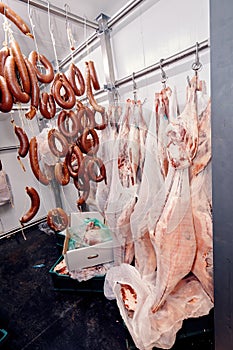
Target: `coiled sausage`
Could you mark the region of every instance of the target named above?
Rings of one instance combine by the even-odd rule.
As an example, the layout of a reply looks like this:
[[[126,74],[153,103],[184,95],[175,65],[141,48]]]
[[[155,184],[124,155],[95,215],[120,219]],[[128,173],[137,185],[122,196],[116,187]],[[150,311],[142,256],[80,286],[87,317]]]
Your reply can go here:
[[[62,231],[66,229],[69,223],[69,219],[68,216],[65,211],[61,208],[55,208],[50,210],[49,210],[47,214],[47,223],[49,227],[55,231]]]
[[[56,106],[55,101],[53,95],[46,92],[42,92],[41,96],[39,100],[39,106],[40,112],[43,117],[47,119],[51,119],[55,116],[56,112]]]
[[[59,162],[55,164],[55,178],[60,185],[64,186],[68,184],[70,180],[70,175],[67,166],[65,162]]]
[[[63,73],[57,73],[57,74],[53,82],[51,89],[51,93],[52,93],[57,104],[64,109],[72,109],[74,106],[76,101],[75,99],[75,95],[73,90],[67,79]],[[65,91],[64,95],[63,93],[62,95],[62,87]]]
[[[93,113],[91,109],[87,107],[82,107],[84,108],[80,108],[77,113],[77,117],[78,121],[79,129],[80,132],[83,132],[84,128],[89,127],[87,128],[93,129],[95,125],[94,113]]]
[[[33,65],[37,75],[37,77],[40,82],[48,84],[49,83],[54,79],[54,70],[52,65],[49,61],[44,55],[40,54],[39,54],[35,51],[31,51],[28,58],[29,60],[32,64]],[[39,62],[43,65],[45,69],[45,73],[41,72],[38,67],[37,64]]]
[[[59,113],[57,122],[59,131],[66,137],[74,137],[78,134],[79,130],[79,126],[78,119],[77,115],[72,110],[68,111],[63,110]],[[69,128],[69,123],[71,120],[72,126],[71,131]]]
[[[28,72],[24,58],[19,45],[17,41],[13,39],[13,40],[10,41],[10,52],[13,57],[14,57],[16,66],[17,66],[18,71],[20,78],[22,82],[22,90],[28,94],[30,94],[31,90],[31,85]]]
[[[9,89],[13,96],[18,101],[22,103],[28,103],[30,99],[30,95],[26,92],[22,91],[21,86],[18,80],[16,70],[16,65],[14,57],[10,56],[8,56],[5,63],[4,71],[4,75]]]
[[[66,163],[67,166],[71,177],[76,178],[79,176],[79,170],[80,164],[81,164],[83,159],[83,155],[80,149],[77,145],[73,144],[71,145],[70,145],[65,159]]]
[[[82,74],[78,67],[73,63],[71,63],[68,70],[67,74],[67,78],[76,96],[81,96],[84,94],[85,90],[85,82]],[[79,88],[77,87],[76,78],[77,78],[79,84]]]
[[[107,183],[106,176],[106,170],[105,166],[103,162],[100,158],[92,158],[94,159],[90,160],[87,166],[87,172],[89,176],[90,179],[96,182],[100,182],[104,180],[105,180],[105,183]]]
[[[51,151],[56,157],[65,157],[68,151],[68,143],[65,137],[57,130],[53,128],[54,129],[50,129],[48,133],[48,144]],[[58,149],[56,144],[56,140],[60,143],[61,147],[61,150]]]
[[[98,135],[94,129],[85,128],[85,129],[81,137],[80,142],[81,148],[83,152],[89,155],[93,155],[97,153],[99,148],[99,139]],[[92,139],[91,140],[87,137],[90,135],[91,135]]]

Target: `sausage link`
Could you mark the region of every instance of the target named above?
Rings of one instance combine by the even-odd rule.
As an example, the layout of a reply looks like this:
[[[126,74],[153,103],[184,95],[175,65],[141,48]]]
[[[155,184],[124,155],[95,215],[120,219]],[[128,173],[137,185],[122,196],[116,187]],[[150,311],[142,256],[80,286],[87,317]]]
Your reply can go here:
[[[27,154],[29,150],[29,142],[28,137],[25,131],[20,127],[15,124],[14,121],[11,121],[14,127],[14,131],[19,141],[20,145],[18,151],[18,155],[22,158],[26,157]]]
[[[100,158],[95,158],[91,160],[90,160],[87,166],[87,172],[88,174],[90,179],[96,182],[100,182],[104,180],[106,184],[106,170],[105,166],[103,162]]]
[[[74,106],[76,101],[75,99],[75,95],[73,90],[67,79],[63,73],[57,73],[57,77],[55,78],[51,88],[51,91],[57,104],[64,109],[72,109]],[[62,87],[65,91],[65,93],[63,96],[61,93]]]
[[[88,62],[85,62],[86,66],[86,94],[89,101],[91,105],[94,109],[94,110],[103,114],[105,111],[104,107],[98,105],[93,95],[91,84],[90,68]]]
[[[16,72],[16,65],[14,57],[10,56],[8,56],[6,60],[5,66],[4,69],[4,74],[8,87],[14,98],[18,101],[22,103],[28,103],[30,99],[30,95],[22,90],[20,84],[19,84]]]
[[[95,68],[94,63],[93,61],[89,61],[88,63],[90,71],[90,76],[93,87],[96,90],[100,90],[100,87],[96,72]]]
[[[66,156],[65,161],[69,171],[70,176],[74,178],[77,178],[79,175],[79,170],[80,164],[81,164],[83,159],[83,155],[80,149],[77,145],[73,144],[71,145],[70,145]],[[75,163],[77,164],[74,164]]]
[[[40,182],[45,185],[47,185],[49,184],[49,180],[47,178],[43,173],[40,168],[39,163],[37,148],[37,142],[36,137],[34,137],[30,140],[29,147],[29,156],[31,168],[33,173],[39,182]]]
[[[33,219],[33,218],[37,213],[39,209],[40,205],[40,198],[38,192],[32,187],[28,187],[28,185],[25,189],[31,200],[31,205],[28,211],[21,217],[20,221],[21,225],[22,225]]]
[[[43,117],[47,119],[51,119],[55,116],[56,112],[56,106],[55,101],[53,95],[46,92],[42,92],[41,96],[39,100],[39,106],[40,112]]]
[[[64,186],[68,184],[70,180],[70,175],[67,166],[65,162],[59,162],[55,164],[55,178],[60,185]]]
[[[97,130],[102,130],[106,128],[107,126],[107,120],[106,113],[105,110],[102,114],[101,112],[101,116],[102,122],[98,124],[95,120],[94,128]],[[96,113],[96,112],[95,110],[94,117]]]
[[[86,191],[90,190],[90,186],[89,179],[88,175],[86,171],[86,165],[85,167],[87,157],[85,157],[80,165],[79,169],[78,170],[78,177],[73,179],[75,187],[80,191]]]
[[[84,128],[89,127],[87,128],[93,129],[95,125],[94,112],[93,114],[92,110],[87,107],[83,107],[85,108],[81,108],[77,113],[77,117],[79,126],[79,132],[83,133]]]
[[[35,117],[38,107],[39,103],[39,98],[40,90],[39,88],[37,76],[34,68],[30,61],[29,61],[27,57],[24,57],[25,62],[28,72],[31,85],[31,103],[29,111],[25,113],[26,118],[31,120],[32,119]]]
[[[85,90],[85,82],[82,74],[78,67],[73,63],[71,63],[68,70],[67,74],[67,78],[76,96],[81,96],[84,94]],[[77,87],[76,78],[77,78],[79,84],[79,88]]]
[[[79,126],[78,119],[76,115],[73,110],[67,111],[63,110],[59,113],[57,122],[59,131],[66,137],[74,137],[78,134],[79,130]],[[72,125],[72,128],[73,129],[69,130],[69,121],[71,121]]]
[[[10,52],[13,57],[14,57],[15,61],[22,83],[22,90],[28,94],[30,94],[31,90],[31,85],[28,72],[24,58],[19,45],[16,40],[14,40],[14,39],[10,41]]]
[[[81,193],[76,203],[77,203],[77,207],[79,208],[83,206],[88,198],[90,191],[90,186],[89,189],[86,190]]]
[[[0,75],[3,76],[4,76],[4,68],[6,59],[9,55],[9,48],[5,46],[0,50]]]
[[[65,230],[68,225],[69,221],[68,216],[65,211],[61,208],[55,208],[50,210],[49,210],[47,214],[47,223],[49,227],[55,231],[61,231]]]
[[[31,51],[28,58],[29,60],[32,64],[33,65],[37,75],[37,77],[40,82],[48,84],[49,83],[54,79],[54,70],[52,65],[49,61],[44,55],[40,54],[39,54],[35,51]],[[37,65],[38,62],[43,65],[45,69],[45,73],[42,73],[39,69]]]
[[[98,135],[94,129],[85,128],[85,129],[81,137],[80,143],[83,152],[89,155],[93,155],[97,153],[99,148],[99,139]],[[91,135],[92,139],[93,140],[88,139],[88,135]]]
[[[48,144],[51,151],[56,157],[65,157],[68,151],[68,143],[65,137],[57,130],[53,128],[54,129],[50,129],[48,133]],[[56,145],[56,140],[60,143],[61,147],[61,150],[58,149]]]
[[[22,33],[31,38],[33,38],[33,36],[31,33],[29,28],[22,18],[17,14],[7,5],[1,2],[0,5],[0,13],[4,15],[17,26]]]
[[[8,87],[6,80],[3,76],[0,75],[0,111],[1,111],[5,113],[10,112],[13,106],[13,98],[11,93]]]

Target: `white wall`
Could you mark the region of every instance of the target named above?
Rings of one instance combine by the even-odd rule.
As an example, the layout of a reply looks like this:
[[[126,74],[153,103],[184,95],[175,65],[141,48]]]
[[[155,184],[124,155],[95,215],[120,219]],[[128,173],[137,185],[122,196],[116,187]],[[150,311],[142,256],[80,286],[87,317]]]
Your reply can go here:
[[[157,1],[147,0],[119,23],[114,26],[111,32],[111,41],[113,53],[116,80],[120,79],[157,62],[162,58],[166,58],[200,42],[209,38],[209,0],[163,0]],[[32,185],[38,188],[41,194],[42,206],[36,218],[45,215],[47,211],[53,204],[54,200],[50,188],[38,184],[32,175],[26,159],[27,172],[23,174],[16,159],[16,151],[0,152],[4,168],[8,174],[13,188],[15,203],[15,208],[0,207],[0,217],[3,223],[5,232],[18,226],[18,220],[28,202],[25,193],[25,185]],[[192,57],[165,68],[168,78],[167,85],[176,86],[180,108],[184,105],[185,97],[186,77],[193,74],[191,67],[195,57]],[[161,90],[160,73],[158,71],[136,81],[138,88],[137,94],[140,99],[147,99],[144,108],[149,118],[153,109],[154,93]],[[87,46],[86,50],[75,59],[76,63],[84,74],[86,60],[94,60],[101,87],[105,82],[104,71],[100,45],[96,41],[93,45]],[[0,147],[16,144],[15,138],[12,132],[12,128],[7,117],[1,115],[0,122]],[[61,192],[66,211],[73,211],[76,207],[74,203],[76,196],[73,186],[68,186]],[[207,81],[208,91],[210,91],[210,68],[209,51],[200,53],[200,59],[203,66],[199,77]],[[131,83],[119,88],[120,100],[124,106],[125,99],[133,97],[133,88]],[[30,136],[39,131],[26,124],[27,130]],[[107,105],[106,94],[100,98],[101,103]]]

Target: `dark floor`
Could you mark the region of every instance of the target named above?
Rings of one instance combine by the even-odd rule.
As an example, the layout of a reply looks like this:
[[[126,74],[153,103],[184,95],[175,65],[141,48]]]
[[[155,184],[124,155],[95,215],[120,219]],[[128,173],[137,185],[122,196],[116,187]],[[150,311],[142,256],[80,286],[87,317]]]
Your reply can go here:
[[[57,237],[53,234],[49,235],[35,228],[25,232],[27,238],[26,242],[19,232],[14,236],[0,240],[0,263],[1,283],[0,306],[0,327],[8,332],[7,340],[0,344],[0,349],[15,350],[117,350],[135,349],[127,331],[124,326],[115,301],[108,301],[102,293],[69,293],[54,290],[51,275],[49,271],[60,255],[57,245]],[[182,329],[179,333],[173,350],[183,350],[198,349],[213,350],[213,313],[200,319],[185,321]],[[41,264],[43,267],[34,267]]]

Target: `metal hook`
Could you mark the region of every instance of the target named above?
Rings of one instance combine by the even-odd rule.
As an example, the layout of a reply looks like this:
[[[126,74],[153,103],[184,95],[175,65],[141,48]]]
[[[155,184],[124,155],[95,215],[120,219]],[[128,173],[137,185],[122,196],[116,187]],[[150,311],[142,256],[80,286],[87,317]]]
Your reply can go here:
[[[163,85],[165,89],[166,87],[166,82],[168,78],[162,66],[162,64],[164,60],[165,59],[161,59],[159,63],[160,64],[161,76],[161,82]]]
[[[196,42],[195,60],[195,61],[192,65],[192,69],[194,70],[196,75],[197,75],[197,73],[202,67],[202,65],[199,59],[199,44],[200,43]]]
[[[136,103],[137,99],[137,87],[135,79],[135,74],[133,71],[132,75],[133,87],[133,92],[134,100]]]

